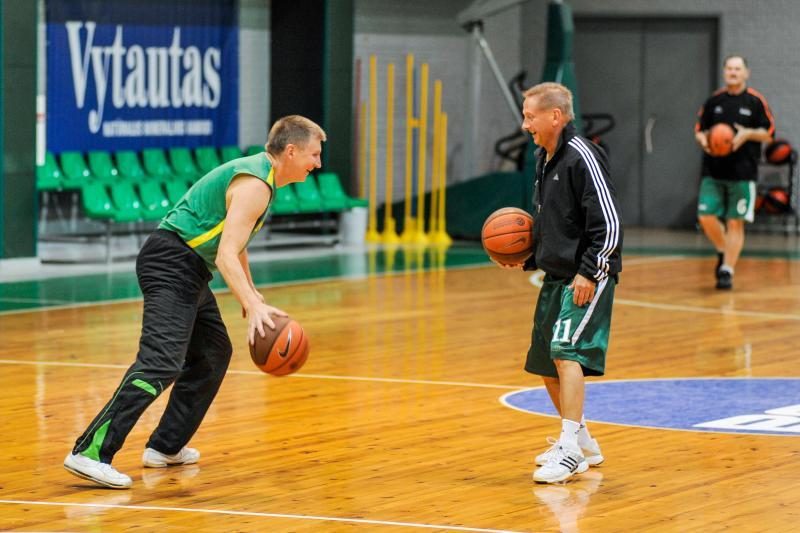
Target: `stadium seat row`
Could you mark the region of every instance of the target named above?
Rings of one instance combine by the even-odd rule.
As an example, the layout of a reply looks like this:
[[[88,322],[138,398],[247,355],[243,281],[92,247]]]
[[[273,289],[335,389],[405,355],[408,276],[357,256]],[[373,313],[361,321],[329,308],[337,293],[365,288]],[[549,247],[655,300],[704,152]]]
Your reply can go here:
[[[62,152],[59,157],[60,165],[53,153],[47,152],[44,166],[37,167],[37,189],[44,192],[66,190],[80,190],[84,213],[90,218],[124,222],[147,220],[158,220],[183,196],[190,186],[209,171],[222,163],[242,156],[241,150],[234,145],[217,151],[215,147],[202,147],[194,149],[194,155],[189,148],[150,148],[142,150],[141,159],[135,151],[129,150],[118,151],[113,154],[103,151],[90,151],[85,156],[79,152]],[[339,212],[353,207],[366,205],[366,201],[348,197],[335,173],[320,173],[318,186],[313,175],[304,182],[277,189],[271,212],[278,215],[324,212]],[[250,146],[245,153],[252,155],[263,150],[261,146]]]

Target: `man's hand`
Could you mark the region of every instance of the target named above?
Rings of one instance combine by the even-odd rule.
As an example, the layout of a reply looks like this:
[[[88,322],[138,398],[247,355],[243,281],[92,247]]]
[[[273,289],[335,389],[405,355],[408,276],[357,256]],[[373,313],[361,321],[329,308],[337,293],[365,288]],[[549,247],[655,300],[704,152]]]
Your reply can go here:
[[[579,274],[577,274],[572,282],[568,287],[573,290],[573,301],[575,305],[582,307],[592,301],[595,291],[596,286],[594,282]]]
[[[708,134],[704,131],[699,131],[695,133],[696,141],[700,146],[704,152],[710,155],[710,148],[708,142]]]
[[[732,151],[736,151],[747,142],[750,140],[751,134],[753,130],[749,128],[743,126],[735,122],[734,127],[736,133],[732,141]]]
[[[257,297],[260,301],[261,303],[265,303],[265,300],[263,294],[262,294],[254,288],[254,291]],[[243,306],[241,307],[242,311],[242,318],[247,318],[247,312],[246,308]]]
[[[261,337],[265,336],[264,324],[271,329],[275,329],[275,324],[269,315],[288,316],[285,312],[275,307],[266,304],[262,302],[258,302],[250,305],[246,312],[247,318],[249,322],[248,329],[248,340],[251,346],[255,344],[255,334],[258,333]]]
[[[492,258],[490,258],[496,265],[503,269],[510,270],[523,270],[524,262],[523,263],[513,264],[512,265],[501,263],[497,261]]]

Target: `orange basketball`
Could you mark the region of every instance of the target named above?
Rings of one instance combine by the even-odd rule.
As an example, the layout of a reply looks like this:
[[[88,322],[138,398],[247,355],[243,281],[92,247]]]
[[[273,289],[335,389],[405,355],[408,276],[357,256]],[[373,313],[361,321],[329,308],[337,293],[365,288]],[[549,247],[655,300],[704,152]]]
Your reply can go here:
[[[765,152],[766,159],[771,163],[778,165],[786,163],[790,161],[793,149],[788,141],[781,139],[777,139],[766,147]]]
[[[274,330],[265,325],[265,334],[263,338],[256,332],[254,345],[250,345],[251,358],[259,369],[274,376],[282,376],[290,374],[300,369],[306,361],[310,351],[308,338],[300,325],[294,320],[289,317],[271,316],[276,326]]]
[[[519,208],[507,207],[493,212],[486,220],[482,228],[481,237],[483,246],[488,255],[496,262],[505,265],[515,265],[523,263],[532,253],[532,237],[533,219],[529,213]]]
[[[729,155],[732,150],[732,143],[735,133],[732,127],[725,123],[718,123],[711,128],[708,134],[708,140],[709,150],[712,156],[721,157]]]

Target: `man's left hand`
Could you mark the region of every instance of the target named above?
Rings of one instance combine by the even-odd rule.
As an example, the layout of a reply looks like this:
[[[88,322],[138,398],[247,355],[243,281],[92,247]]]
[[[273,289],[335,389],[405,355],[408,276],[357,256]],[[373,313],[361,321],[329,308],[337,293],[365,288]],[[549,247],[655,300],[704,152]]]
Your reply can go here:
[[[734,126],[736,133],[732,141],[732,151],[736,151],[748,141],[752,130],[737,123],[735,123]]]
[[[580,274],[577,274],[572,282],[568,287],[573,290],[573,301],[575,305],[581,307],[592,301],[595,293],[595,283]]]

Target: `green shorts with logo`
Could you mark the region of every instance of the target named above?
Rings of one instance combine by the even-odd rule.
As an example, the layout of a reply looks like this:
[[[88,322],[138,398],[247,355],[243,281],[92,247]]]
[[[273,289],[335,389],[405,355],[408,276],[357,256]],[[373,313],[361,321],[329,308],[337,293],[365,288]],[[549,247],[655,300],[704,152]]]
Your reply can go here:
[[[535,311],[531,345],[528,352],[525,368],[527,372],[550,377],[559,377],[553,359],[573,360],[581,364],[585,376],[600,376],[604,374],[606,353],[608,344],[613,303],[616,280],[608,278],[597,284],[594,299],[587,305],[579,307],[573,303],[573,290],[568,287],[573,280],[556,279],[546,274],[540,292]]]
[[[754,181],[741,181],[719,180],[707,176],[702,178],[700,188],[698,206],[698,215],[711,215],[727,219],[743,219],[750,223],[754,221],[754,209],[756,197],[756,187]]]

